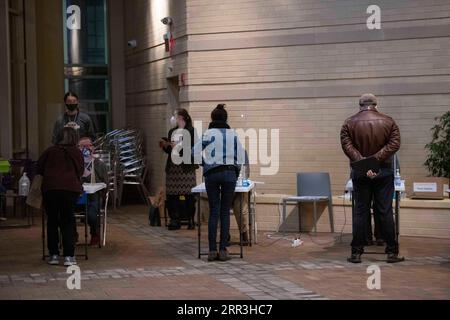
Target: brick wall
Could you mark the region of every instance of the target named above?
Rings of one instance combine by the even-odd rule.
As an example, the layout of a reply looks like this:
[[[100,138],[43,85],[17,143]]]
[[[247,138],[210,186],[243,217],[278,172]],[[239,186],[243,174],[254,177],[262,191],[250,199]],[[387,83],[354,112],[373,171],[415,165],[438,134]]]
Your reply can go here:
[[[403,143],[400,155],[403,176],[408,177],[427,174],[423,164],[426,154],[423,146],[430,140],[430,130],[435,118],[449,109],[450,85],[450,0],[424,1],[366,1],[362,0],[334,1],[294,0],[233,0],[143,1],[134,0],[125,2],[126,39],[136,38],[140,44],[137,49],[127,51],[127,115],[129,124],[144,128],[152,173],[152,190],[163,183],[162,170],[165,158],[155,146],[159,138],[167,129],[167,65],[173,65],[173,75],[186,74],[186,86],[181,88],[181,106],[189,108],[194,119],[207,121],[212,107],[219,102],[227,102],[230,113],[231,126],[241,128],[280,128],[280,172],[277,176],[261,177],[257,166],[252,166],[253,179],[267,182],[259,190],[266,193],[293,193],[295,189],[295,173],[301,171],[326,171],[331,173],[334,194],[341,193],[348,175],[348,163],[339,146],[339,130],[344,120],[358,109],[357,103],[359,95],[371,91],[379,97],[381,110],[395,118],[401,129]],[[176,50],[173,59],[169,59],[162,43],[162,36],[167,28],[158,20],[167,15],[175,17]],[[366,9],[371,3],[381,6],[382,30],[368,30],[366,26]]]
[[[137,48],[127,48],[126,53],[126,107],[127,124],[142,129],[145,135],[146,151],[148,157],[150,188],[153,194],[164,182],[164,170],[166,155],[161,152],[157,144],[160,138],[167,135],[170,116],[173,108],[169,104],[167,93],[167,77],[177,76],[185,71],[187,58],[185,50],[182,49],[186,40],[186,10],[183,1],[172,1],[160,0],[156,1],[128,0],[124,2],[125,12],[125,41],[136,40],[138,44]],[[169,31],[169,27],[160,22],[166,16],[173,16],[175,23],[172,31],[176,40],[176,51],[172,58],[165,50],[163,35]],[[173,72],[168,71],[169,66],[173,66]]]

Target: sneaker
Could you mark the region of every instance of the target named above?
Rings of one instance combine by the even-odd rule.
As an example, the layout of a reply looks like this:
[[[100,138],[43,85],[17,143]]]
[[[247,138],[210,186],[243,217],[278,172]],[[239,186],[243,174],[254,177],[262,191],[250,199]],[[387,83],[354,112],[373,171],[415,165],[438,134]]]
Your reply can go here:
[[[361,258],[361,254],[357,253],[352,253],[351,257],[346,260],[351,263],[357,264],[362,262]]]
[[[77,265],[77,263],[75,257],[65,257],[64,260],[64,266],[70,266]]]
[[[399,257],[398,254],[390,253],[387,258],[387,263],[396,263],[405,261],[405,258],[403,257]]]
[[[208,261],[211,262],[218,260],[218,253],[215,251],[210,251],[208,255]]]
[[[100,237],[97,235],[91,235],[90,246],[98,246],[100,242]]]
[[[59,265],[59,256],[57,255],[51,255],[48,261],[48,264],[51,265]]]
[[[223,262],[231,260],[231,258],[226,250],[222,250],[219,252],[219,256],[218,260]]]

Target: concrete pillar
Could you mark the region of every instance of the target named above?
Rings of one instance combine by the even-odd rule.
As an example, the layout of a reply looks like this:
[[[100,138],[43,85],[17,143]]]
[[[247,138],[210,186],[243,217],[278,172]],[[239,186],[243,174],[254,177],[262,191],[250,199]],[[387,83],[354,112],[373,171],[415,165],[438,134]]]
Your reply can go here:
[[[125,85],[125,54],[124,17],[124,7],[123,0],[108,0],[109,16],[109,34],[110,56],[111,97],[111,116],[113,129],[127,126],[126,125],[126,108]]]
[[[13,152],[13,143],[12,120],[11,100],[10,81],[10,74],[9,27],[9,23],[8,0],[0,0],[0,43],[5,44],[0,46],[0,70],[3,70],[0,74],[0,156],[8,159],[12,158]]]

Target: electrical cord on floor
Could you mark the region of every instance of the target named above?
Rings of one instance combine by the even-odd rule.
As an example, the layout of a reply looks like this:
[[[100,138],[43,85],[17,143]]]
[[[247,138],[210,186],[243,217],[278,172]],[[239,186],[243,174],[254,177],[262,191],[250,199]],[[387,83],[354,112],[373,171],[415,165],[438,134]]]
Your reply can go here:
[[[345,204],[345,196],[347,192],[348,191],[345,191],[343,196],[343,200],[344,218],[344,222],[339,238],[339,242],[342,243],[342,240],[344,232],[347,222],[347,218]],[[336,239],[333,240],[328,242],[316,242],[310,233],[308,233],[308,235],[310,239],[314,244],[322,246],[331,244],[336,243]]]
[[[272,234],[266,234],[267,238],[272,239],[277,239],[271,243],[267,245],[263,245],[259,244],[259,246],[263,248],[267,248],[270,247],[279,242],[282,240],[284,240],[292,243],[295,239],[287,238],[289,237],[285,235],[287,234],[282,234],[282,235],[278,237],[274,237],[274,235]]]
[[[267,234],[267,238],[273,239],[277,239],[271,243],[267,245],[259,245],[264,248],[270,247],[275,244],[283,240],[287,241],[292,242],[297,239],[301,239],[301,232],[299,237],[293,238],[287,237],[286,233],[282,233],[280,237],[274,237],[274,235],[272,234]],[[339,239],[339,243],[342,243],[343,236],[345,228],[347,224],[347,218],[345,202],[345,196],[347,193],[347,191],[345,191],[343,197],[343,201],[344,219],[344,223],[341,230],[340,234],[338,238]],[[311,241],[312,242],[317,245],[321,246],[328,245],[336,243],[336,237],[334,240],[325,242],[319,242],[314,239],[310,233],[308,233],[308,235]],[[280,222],[281,214],[280,208],[282,203],[282,202],[281,199],[278,205],[279,216],[279,220]],[[276,229],[279,230],[281,226],[281,221]]]
[[[259,244],[259,246],[263,248],[267,248],[270,247],[279,242],[282,240],[283,240],[287,241],[291,243],[297,238],[290,238],[288,234],[284,233],[281,233],[281,235],[277,237],[270,233],[271,234],[266,234],[266,237],[270,239],[276,239],[276,240],[267,245],[263,245]],[[281,219],[281,212],[282,200],[281,198],[278,204],[278,211],[279,215],[278,219],[279,223],[276,229],[276,230],[280,230],[281,224],[282,224]],[[298,236],[297,239],[299,238]]]

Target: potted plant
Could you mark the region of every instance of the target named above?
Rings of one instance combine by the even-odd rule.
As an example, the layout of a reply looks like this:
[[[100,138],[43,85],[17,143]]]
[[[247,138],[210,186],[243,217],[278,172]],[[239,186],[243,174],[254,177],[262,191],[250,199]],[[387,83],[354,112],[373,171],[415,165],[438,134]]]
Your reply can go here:
[[[432,133],[432,142],[426,145],[426,149],[428,150],[428,155],[425,164],[432,176],[437,177],[443,177],[448,178],[450,183],[450,111],[435,119],[438,123],[431,129]]]

